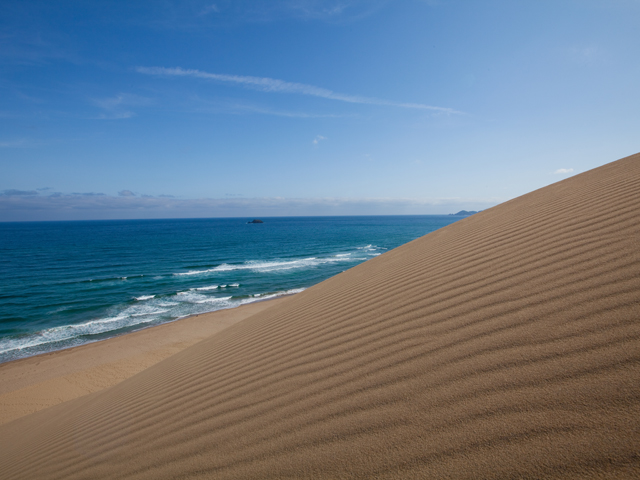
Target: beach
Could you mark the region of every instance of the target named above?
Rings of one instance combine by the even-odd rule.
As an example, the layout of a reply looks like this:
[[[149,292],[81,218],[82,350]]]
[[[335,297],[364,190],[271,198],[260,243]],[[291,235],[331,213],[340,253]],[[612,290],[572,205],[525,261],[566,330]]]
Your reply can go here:
[[[0,284],[0,363],[89,343],[193,315],[231,308],[300,291],[375,256],[458,220],[459,216],[433,215],[423,216],[321,217],[269,218],[262,224],[249,224],[243,218],[175,219],[128,221],[46,222],[0,223],[0,234],[3,250]]]
[[[163,324],[98,342],[0,364],[0,425],[51,406],[105,389],[222,330],[281,301],[285,298],[281,297],[234,308],[196,315],[169,323]]]
[[[0,400],[3,411],[0,429],[0,470],[2,478],[218,478],[222,479],[303,478],[640,478],[640,158],[638,154],[563,180],[456,222],[350,268],[295,295],[198,316],[79,347],[0,365]]]

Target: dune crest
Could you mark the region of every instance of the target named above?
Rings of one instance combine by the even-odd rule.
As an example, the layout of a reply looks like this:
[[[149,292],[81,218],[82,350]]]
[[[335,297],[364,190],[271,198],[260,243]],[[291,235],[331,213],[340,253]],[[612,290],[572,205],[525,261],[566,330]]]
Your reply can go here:
[[[3,478],[426,478],[640,478],[640,153],[565,180],[484,211],[372,259],[242,321],[108,389],[37,412],[0,427],[0,470]]]

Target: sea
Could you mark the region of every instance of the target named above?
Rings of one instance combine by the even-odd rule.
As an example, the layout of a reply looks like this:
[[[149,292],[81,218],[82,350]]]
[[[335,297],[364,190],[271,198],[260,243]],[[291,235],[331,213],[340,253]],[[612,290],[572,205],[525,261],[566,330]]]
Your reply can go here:
[[[296,293],[407,242],[459,220],[458,215],[432,215],[428,216],[262,217],[263,223],[248,223],[251,218],[137,220],[0,223],[0,363],[92,342],[189,316]]]

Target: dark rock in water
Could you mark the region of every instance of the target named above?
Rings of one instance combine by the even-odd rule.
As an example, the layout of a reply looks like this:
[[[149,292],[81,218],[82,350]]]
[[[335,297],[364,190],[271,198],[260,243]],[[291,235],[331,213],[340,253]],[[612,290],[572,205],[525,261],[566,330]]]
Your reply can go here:
[[[462,210],[454,214],[450,214],[448,215],[463,216],[469,216],[480,212],[478,211],[470,211]]]
[[[264,223],[262,220],[258,219],[255,219],[249,222],[246,223],[252,224],[251,223],[255,224],[259,224]]]

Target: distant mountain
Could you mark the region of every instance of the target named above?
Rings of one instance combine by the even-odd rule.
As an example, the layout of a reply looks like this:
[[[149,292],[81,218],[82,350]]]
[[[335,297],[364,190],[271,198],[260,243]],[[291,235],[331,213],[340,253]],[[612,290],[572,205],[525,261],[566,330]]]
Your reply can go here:
[[[465,216],[469,216],[480,212],[478,211],[470,211],[462,210],[454,214],[450,214],[448,215]]]

